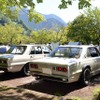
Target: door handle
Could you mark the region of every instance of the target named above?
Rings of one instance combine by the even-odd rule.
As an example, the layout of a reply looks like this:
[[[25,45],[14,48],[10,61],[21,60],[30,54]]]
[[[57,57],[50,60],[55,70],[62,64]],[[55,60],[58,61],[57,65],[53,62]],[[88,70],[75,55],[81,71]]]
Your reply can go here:
[[[30,56],[30,58],[33,58],[33,56]]]

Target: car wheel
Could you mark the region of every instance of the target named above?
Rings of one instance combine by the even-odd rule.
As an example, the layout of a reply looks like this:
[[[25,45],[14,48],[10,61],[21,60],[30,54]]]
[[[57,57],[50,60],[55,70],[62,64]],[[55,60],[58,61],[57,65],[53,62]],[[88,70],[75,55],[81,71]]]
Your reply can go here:
[[[80,79],[80,81],[83,86],[87,86],[89,84],[90,80],[90,69],[89,68],[85,68],[82,73]]]
[[[22,70],[23,75],[28,76],[30,75],[29,66],[28,62],[27,64],[25,64]]]

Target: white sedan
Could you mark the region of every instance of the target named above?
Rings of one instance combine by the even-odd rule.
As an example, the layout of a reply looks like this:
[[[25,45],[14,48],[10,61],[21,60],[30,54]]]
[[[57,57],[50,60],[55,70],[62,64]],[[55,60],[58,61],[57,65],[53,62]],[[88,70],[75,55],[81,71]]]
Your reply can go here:
[[[45,58],[35,60],[29,63],[29,66],[31,74],[37,78],[35,79],[39,79],[50,80],[57,81],[69,83],[73,82],[78,81],[82,84],[84,85],[88,85],[90,78],[90,77],[99,73],[100,73],[100,54],[96,47],[92,46],[74,45],[63,45],[65,46],[60,46],[50,53],[48,57],[43,57]]]
[[[51,52],[46,45],[36,44],[19,44],[21,45],[11,46],[11,47],[6,53],[1,55],[0,58],[0,70],[2,70],[6,72],[20,72],[20,71],[25,75],[29,75],[29,62],[34,60],[37,59],[42,58],[46,56]]]

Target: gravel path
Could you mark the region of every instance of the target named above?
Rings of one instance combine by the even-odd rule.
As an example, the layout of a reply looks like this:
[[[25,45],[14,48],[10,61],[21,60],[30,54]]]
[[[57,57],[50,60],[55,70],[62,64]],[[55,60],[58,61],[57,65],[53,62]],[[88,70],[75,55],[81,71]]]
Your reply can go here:
[[[44,98],[46,98],[43,100],[49,100],[55,96],[59,96],[63,98],[65,100],[68,98],[73,97],[78,97],[82,99],[83,100],[92,100],[93,96],[93,93],[96,88],[100,87],[100,75],[98,75],[92,78],[91,82],[89,86],[83,87],[77,83],[66,84],[66,83],[51,82],[49,81],[36,81],[34,77],[30,76],[26,77],[21,76],[19,73],[7,73],[9,74],[0,73],[0,91],[1,89],[0,93],[0,97],[5,94],[6,95],[11,96],[12,94],[17,96],[15,97],[17,98],[19,94],[21,98],[22,96],[23,98],[24,99],[12,99],[14,100],[26,100],[27,98],[25,99],[24,96],[25,95],[25,91],[28,91],[29,94],[29,90],[32,96],[31,97],[33,98],[34,95],[35,98],[38,97],[38,100],[42,100],[44,99],[39,99],[39,97]],[[7,94],[4,88],[3,90],[1,87],[3,86],[7,86],[17,88],[15,89],[10,89],[6,89],[10,91],[7,91]],[[23,88],[26,89],[24,92],[22,91],[22,93],[18,92],[18,90],[15,90],[17,89],[21,89],[23,90]],[[35,100],[30,98],[29,100]],[[14,92],[11,92],[11,90],[12,90]],[[0,99],[0,100],[4,100],[2,99]],[[6,99],[9,100],[11,99]],[[21,88],[19,88],[20,86]]]

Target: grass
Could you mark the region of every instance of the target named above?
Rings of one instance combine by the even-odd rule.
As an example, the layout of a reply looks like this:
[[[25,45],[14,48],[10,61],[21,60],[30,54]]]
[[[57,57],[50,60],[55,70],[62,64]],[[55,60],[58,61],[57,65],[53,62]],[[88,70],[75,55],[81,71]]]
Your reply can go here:
[[[39,95],[34,94],[33,92],[22,88],[16,88],[4,86],[0,86],[0,100],[52,100],[52,97],[48,97],[46,96],[42,97],[42,96],[38,94]]]
[[[63,98],[63,95],[62,97],[60,93],[56,93],[55,97],[54,95],[52,96],[45,95],[45,96],[42,95],[37,93],[33,93],[32,91],[25,89],[21,88],[17,88],[4,86],[0,86],[0,100],[83,100],[81,98],[75,97],[69,97],[66,99]],[[92,99],[95,100],[100,100],[100,88],[96,88],[93,93],[94,98]]]

